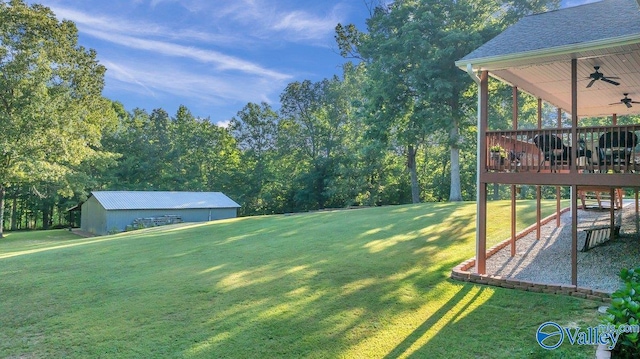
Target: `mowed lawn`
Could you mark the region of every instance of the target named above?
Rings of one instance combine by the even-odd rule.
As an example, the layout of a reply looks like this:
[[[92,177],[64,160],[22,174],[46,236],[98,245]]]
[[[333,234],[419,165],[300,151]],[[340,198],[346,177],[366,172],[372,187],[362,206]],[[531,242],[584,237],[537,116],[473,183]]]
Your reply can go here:
[[[66,231],[10,233],[0,243],[0,357],[7,358],[134,358],[476,358],[593,358],[594,347],[563,345],[553,352],[542,349],[534,339],[538,326],[547,321],[584,326],[598,324],[597,303],[564,296],[531,293],[450,281],[450,268],[475,255],[475,203],[434,203],[303,214],[254,217],[147,230],[110,236],[81,239]],[[509,236],[509,202],[491,202],[490,212],[496,226],[489,229],[494,243]],[[535,202],[519,202],[521,228],[535,220]],[[545,215],[555,210],[555,202],[545,202]]]

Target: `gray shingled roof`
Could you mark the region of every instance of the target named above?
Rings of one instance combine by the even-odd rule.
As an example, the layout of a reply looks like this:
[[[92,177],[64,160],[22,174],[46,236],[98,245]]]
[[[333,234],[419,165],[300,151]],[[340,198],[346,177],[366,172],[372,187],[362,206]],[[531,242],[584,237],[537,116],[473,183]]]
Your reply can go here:
[[[155,191],[95,191],[91,193],[101,204],[107,210],[157,209],[201,209],[224,208],[239,208],[239,205],[221,192],[177,192]]]
[[[598,2],[527,16],[522,19],[491,40],[461,59],[460,62],[474,62],[470,60],[503,56],[577,44],[594,42],[626,36],[640,35],[640,6],[637,0],[604,0]]]

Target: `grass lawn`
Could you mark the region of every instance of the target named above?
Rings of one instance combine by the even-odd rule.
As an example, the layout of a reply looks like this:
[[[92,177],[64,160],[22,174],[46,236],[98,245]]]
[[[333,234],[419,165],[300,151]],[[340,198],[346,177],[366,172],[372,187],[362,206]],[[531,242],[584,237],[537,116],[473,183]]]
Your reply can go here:
[[[598,323],[596,312],[598,303],[569,297],[523,292],[450,281],[450,268],[475,254],[475,203],[432,203],[356,210],[243,218],[84,239],[75,238],[67,231],[9,233],[0,245],[0,358],[174,357],[179,358],[399,358],[594,358],[594,347],[563,345],[553,352],[542,349],[535,341],[537,326],[547,321],[584,326]],[[509,202],[491,202],[490,212],[496,220],[488,232],[498,240],[509,236]],[[535,220],[535,201],[520,203],[520,229]],[[546,215],[555,209],[555,202],[547,202]]]

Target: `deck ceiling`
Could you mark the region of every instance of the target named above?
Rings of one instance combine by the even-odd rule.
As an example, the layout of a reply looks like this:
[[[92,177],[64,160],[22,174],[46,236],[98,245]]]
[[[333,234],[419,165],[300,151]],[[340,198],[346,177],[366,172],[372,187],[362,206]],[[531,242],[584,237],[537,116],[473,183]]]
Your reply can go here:
[[[640,104],[634,104],[629,108],[620,102],[626,92],[632,100],[640,102],[640,42],[618,46],[535,57],[528,57],[488,63],[478,66],[475,70],[488,70],[490,75],[503,81],[568,112],[571,112],[571,58],[577,59],[578,87],[578,117],[599,117],[603,116],[640,114]],[[597,81],[589,88],[585,87],[590,83],[589,75],[594,72],[594,66],[600,66],[600,70],[606,77],[618,77],[619,87],[602,81]]]

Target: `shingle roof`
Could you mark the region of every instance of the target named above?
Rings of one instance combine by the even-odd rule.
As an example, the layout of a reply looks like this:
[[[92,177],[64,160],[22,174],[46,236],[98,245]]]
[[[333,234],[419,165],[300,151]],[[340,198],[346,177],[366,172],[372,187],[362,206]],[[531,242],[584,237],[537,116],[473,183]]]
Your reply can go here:
[[[221,208],[239,208],[239,205],[221,192],[177,192],[155,191],[95,191],[91,193],[101,204],[107,210],[157,209],[198,209]]]
[[[640,35],[640,3],[636,0],[605,0],[597,2],[533,15],[525,17],[494,38],[460,60],[466,62],[475,59],[504,56],[512,54],[522,53],[551,48],[568,46],[574,44],[586,43],[627,36]]]

